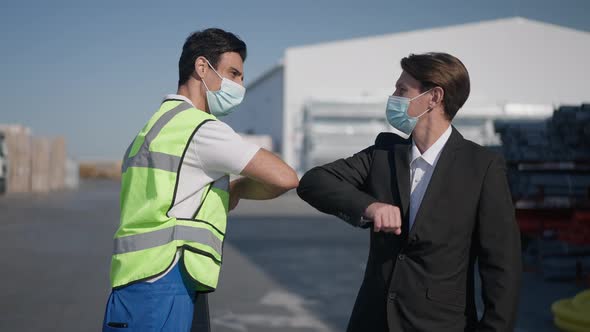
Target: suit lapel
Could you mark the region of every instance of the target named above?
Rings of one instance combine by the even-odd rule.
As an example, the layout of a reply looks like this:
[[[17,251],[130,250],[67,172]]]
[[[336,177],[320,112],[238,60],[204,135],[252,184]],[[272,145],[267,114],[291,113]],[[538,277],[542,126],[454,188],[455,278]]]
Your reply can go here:
[[[451,181],[449,179],[451,169],[456,156],[456,151],[463,139],[454,127],[453,127],[451,135],[448,140],[443,149],[440,156],[417,213],[414,222],[413,226],[409,234],[410,239],[416,231],[426,214],[444,194],[446,188]]]
[[[409,212],[410,188],[409,153],[410,155],[411,144],[401,144],[395,146],[395,170],[397,183],[397,187],[399,191],[401,204],[401,213],[404,221]]]

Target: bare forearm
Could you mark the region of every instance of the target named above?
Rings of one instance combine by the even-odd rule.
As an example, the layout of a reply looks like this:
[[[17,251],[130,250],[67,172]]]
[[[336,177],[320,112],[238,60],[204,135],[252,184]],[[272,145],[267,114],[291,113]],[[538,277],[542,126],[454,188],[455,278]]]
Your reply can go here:
[[[260,149],[240,174],[245,177],[232,182],[232,188],[235,187],[235,195],[241,199],[264,200],[274,198],[298,186],[299,180],[295,171],[274,154],[264,149]]]
[[[264,184],[250,178],[245,177],[232,181],[230,187],[230,191],[232,195],[237,195],[240,199],[261,200],[267,200],[275,198],[290,190],[290,188],[274,186],[269,184]]]

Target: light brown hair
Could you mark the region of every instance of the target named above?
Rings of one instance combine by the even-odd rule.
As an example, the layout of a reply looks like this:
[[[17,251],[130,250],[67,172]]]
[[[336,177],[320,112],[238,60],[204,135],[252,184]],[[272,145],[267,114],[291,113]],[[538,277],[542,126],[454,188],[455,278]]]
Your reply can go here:
[[[452,55],[445,53],[437,53],[436,52],[421,54],[411,54],[401,60],[401,65],[402,69],[414,78],[421,83],[421,93],[437,86],[444,90],[444,95],[443,99],[444,111],[448,119],[452,120],[459,109],[463,106],[469,95],[470,91],[470,81],[468,71],[462,62]]]

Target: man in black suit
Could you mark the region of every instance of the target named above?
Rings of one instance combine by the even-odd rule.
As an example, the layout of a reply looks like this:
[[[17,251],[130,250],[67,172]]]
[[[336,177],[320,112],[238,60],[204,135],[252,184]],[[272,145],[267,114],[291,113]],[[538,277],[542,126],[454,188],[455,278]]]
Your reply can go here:
[[[387,104],[386,117],[398,134],[380,133],[374,145],[354,155],[311,170],[302,178],[298,191],[299,196],[320,211],[337,216],[355,226],[370,228],[370,250],[364,278],[348,326],[349,332],[412,331],[512,331],[515,323],[521,273],[521,255],[520,238],[506,176],[505,162],[501,156],[465,139],[451,124],[452,119],[468,98],[470,87],[469,74],[459,59],[444,53],[428,53],[406,57],[400,61],[403,71]],[[474,286],[474,265],[477,260],[482,284],[482,296],[485,307],[480,321],[477,317]]]

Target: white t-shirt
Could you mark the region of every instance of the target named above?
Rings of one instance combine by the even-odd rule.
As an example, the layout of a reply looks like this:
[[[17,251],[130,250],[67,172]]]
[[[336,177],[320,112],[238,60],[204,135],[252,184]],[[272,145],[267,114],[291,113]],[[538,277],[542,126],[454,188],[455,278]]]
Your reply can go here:
[[[202,196],[205,192],[205,187],[210,183],[232,174],[240,174],[245,167],[254,156],[260,148],[251,142],[246,141],[228,125],[218,120],[204,123],[195,134],[185,154],[180,170],[175,201],[169,212],[170,217],[191,219],[199,208]],[[165,272],[154,278],[147,280],[149,282],[155,282],[164,276],[176,265],[180,258],[182,250],[178,249],[173,263]],[[166,95],[165,100],[172,99],[185,101],[194,106],[189,99],[181,95]]]

